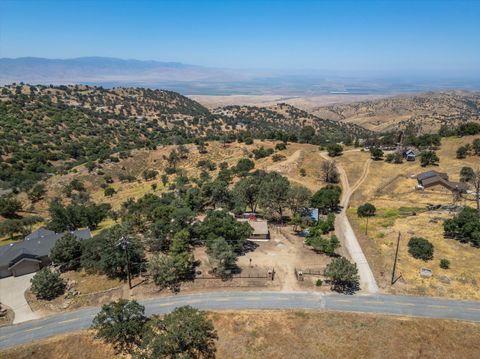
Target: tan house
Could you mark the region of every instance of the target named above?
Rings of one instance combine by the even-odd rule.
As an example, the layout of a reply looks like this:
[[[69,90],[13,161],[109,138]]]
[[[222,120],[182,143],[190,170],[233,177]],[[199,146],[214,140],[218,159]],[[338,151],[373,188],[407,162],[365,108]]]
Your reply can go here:
[[[457,182],[449,181],[447,173],[438,172],[433,170],[422,173],[417,176],[417,181],[420,188],[424,190],[427,189],[434,191],[454,192],[461,193],[466,193],[467,185],[463,182]]]

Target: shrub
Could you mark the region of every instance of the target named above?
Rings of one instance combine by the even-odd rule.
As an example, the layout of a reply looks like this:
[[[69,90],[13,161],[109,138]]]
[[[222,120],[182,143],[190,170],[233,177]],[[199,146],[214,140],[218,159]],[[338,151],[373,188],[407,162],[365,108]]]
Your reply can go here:
[[[408,243],[408,250],[411,255],[415,258],[425,260],[425,261],[433,259],[434,248],[432,244],[427,240],[423,238],[419,237],[412,237]]]
[[[450,261],[448,259],[442,258],[440,261],[440,268],[444,269],[448,269],[450,266]]]
[[[281,151],[286,149],[287,148],[286,143],[277,143],[275,147],[275,150]]]
[[[272,156],[273,163],[274,162],[278,162],[284,160],[285,160],[286,157],[282,155],[278,154],[276,154]]]
[[[343,151],[343,147],[339,144],[333,144],[328,146],[327,147],[327,152],[330,157],[334,157],[342,155]]]
[[[318,287],[322,286],[323,282],[321,279],[317,279],[316,283],[314,284]]]
[[[50,300],[62,294],[65,290],[66,284],[59,274],[51,271],[47,266],[36,273],[31,280],[31,290],[35,295],[39,299]]]

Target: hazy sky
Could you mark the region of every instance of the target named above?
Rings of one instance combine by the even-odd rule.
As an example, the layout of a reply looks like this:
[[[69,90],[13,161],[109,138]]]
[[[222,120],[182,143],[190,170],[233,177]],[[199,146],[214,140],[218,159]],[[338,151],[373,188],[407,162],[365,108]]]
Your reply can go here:
[[[0,0],[0,57],[15,57],[32,56],[54,58],[68,58],[86,56],[100,56],[173,61],[217,67],[239,68],[357,70],[403,71],[408,70],[428,70],[461,73],[480,72],[480,0],[422,1],[300,1],[126,1],[76,0],[54,1]]]

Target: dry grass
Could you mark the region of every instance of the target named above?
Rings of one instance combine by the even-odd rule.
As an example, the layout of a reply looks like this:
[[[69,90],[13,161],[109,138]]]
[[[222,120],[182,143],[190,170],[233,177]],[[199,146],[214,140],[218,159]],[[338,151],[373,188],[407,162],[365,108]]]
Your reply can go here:
[[[453,240],[445,240],[443,234],[443,221],[453,215],[445,212],[424,212],[427,204],[448,204],[452,202],[452,196],[448,191],[427,190],[420,192],[415,190],[416,181],[415,175],[426,170],[431,169],[448,173],[451,180],[458,181],[460,169],[464,166],[478,166],[479,162],[478,157],[469,157],[464,160],[456,160],[455,151],[460,145],[472,142],[474,137],[444,139],[438,153],[441,162],[437,168],[421,168],[419,162],[406,162],[400,165],[390,164],[380,161],[372,161],[367,179],[354,194],[348,214],[369,260],[380,286],[391,292],[421,295],[443,296],[467,299],[480,299],[480,262],[478,258],[480,250]],[[434,260],[426,262],[415,259],[408,254],[407,242],[413,236],[421,236],[432,242],[435,248]],[[367,201],[372,203],[378,208],[378,216],[369,220],[369,233],[368,238],[364,235],[365,221],[358,219],[355,212],[357,206]],[[392,288],[390,280],[397,237],[400,231],[402,235],[397,272],[403,276]],[[358,157],[358,153],[346,152],[342,160],[348,175],[358,176],[358,165],[348,164],[356,162],[345,159]],[[427,279],[420,277],[419,272],[422,266],[433,270],[433,276]],[[451,261],[451,268],[447,270],[439,268],[439,262],[443,257]],[[468,200],[461,202],[474,206],[473,202]],[[415,216],[410,215],[415,212]]]
[[[218,332],[217,358],[384,358],[477,358],[480,350],[478,339],[480,335],[480,326],[476,324],[452,321],[427,319],[390,317],[386,316],[345,313],[304,311],[229,311],[225,312],[213,312],[209,314]],[[4,352],[5,357],[12,359],[101,358],[111,358],[115,356],[111,347],[93,339],[93,333],[85,331],[66,335],[23,346]]]

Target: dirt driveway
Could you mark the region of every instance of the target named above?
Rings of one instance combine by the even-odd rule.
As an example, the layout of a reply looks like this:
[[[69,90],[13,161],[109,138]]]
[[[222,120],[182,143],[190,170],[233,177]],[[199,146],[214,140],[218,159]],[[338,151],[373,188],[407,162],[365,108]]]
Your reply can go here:
[[[25,298],[24,292],[30,287],[30,280],[35,273],[28,274],[18,277],[9,277],[0,279],[0,302],[11,308],[13,310],[15,315],[13,323],[18,323],[38,318],[38,315],[32,311]]]

